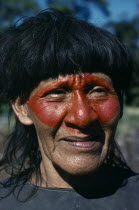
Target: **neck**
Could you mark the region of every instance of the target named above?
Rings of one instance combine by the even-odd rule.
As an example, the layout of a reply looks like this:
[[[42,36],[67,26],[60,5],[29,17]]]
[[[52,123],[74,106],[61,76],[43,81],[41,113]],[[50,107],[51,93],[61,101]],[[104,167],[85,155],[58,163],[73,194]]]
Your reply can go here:
[[[47,167],[45,167],[45,163],[42,161],[40,165],[41,177],[39,182],[37,182],[37,185],[42,187],[61,188],[72,188],[78,190],[78,189],[83,190],[88,189],[93,186],[94,189],[99,182],[100,184],[100,181],[105,180],[106,176],[106,172],[104,168],[106,167],[102,166],[99,169],[93,173],[87,174],[78,175],[70,174],[66,172],[57,166],[51,165],[52,163],[47,161]],[[33,179],[33,183],[36,184],[35,181],[35,179]]]
[[[42,161],[40,166],[41,174],[41,178],[39,182],[37,182],[37,185],[42,187],[61,188],[68,188],[73,189],[80,194],[81,194],[86,197],[91,197],[89,196],[97,197],[109,195],[113,193],[121,184],[123,180],[123,171],[119,173],[120,172],[116,169],[118,168],[107,167],[106,165],[102,165],[96,172],[91,174],[77,175],[73,175],[69,174],[55,166],[56,167],[53,166],[50,170],[50,167],[45,168],[43,163]],[[33,183],[36,184],[35,179],[35,175],[32,180]]]

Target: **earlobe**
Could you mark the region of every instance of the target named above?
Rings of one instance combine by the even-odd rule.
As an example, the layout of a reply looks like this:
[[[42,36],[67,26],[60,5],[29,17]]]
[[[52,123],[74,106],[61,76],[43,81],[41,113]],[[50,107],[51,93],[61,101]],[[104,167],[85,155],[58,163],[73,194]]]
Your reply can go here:
[[[30,117],[29,114],[29,112],[26,104],[22,104],[20,98],[17,98],[15,102],[13,104],[12,102],[12,107],[16,115],[21,123],[25,125],[29,125],[33,124],[33,122]]]

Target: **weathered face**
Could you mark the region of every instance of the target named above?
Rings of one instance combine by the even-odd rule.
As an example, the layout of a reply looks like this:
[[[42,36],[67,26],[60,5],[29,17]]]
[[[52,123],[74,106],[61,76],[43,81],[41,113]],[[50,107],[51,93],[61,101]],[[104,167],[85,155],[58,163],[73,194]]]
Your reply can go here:
[[[53,79],[41,82],[37,88],[32,93],[27,103],[30,111],[30,115],[37,132],[42,158],[48,166],[56,165],[63,169],[70,174],[84,174],[95,171],[105,159],[107,155],[109,147],[114,138],[115,130],[119,117],[120,107],[118,98],[113,87],[111,79],[107,75],[100,73],[95,73],[93,74],[75,75],[61,76],[57,79]]]

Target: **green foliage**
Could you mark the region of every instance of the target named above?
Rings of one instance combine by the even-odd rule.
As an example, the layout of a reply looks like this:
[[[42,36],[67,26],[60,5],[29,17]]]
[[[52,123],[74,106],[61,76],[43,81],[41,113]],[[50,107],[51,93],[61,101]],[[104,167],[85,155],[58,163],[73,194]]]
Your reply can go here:
[[[36,2],[37,1],[31,0],[20,0],[22,1],[16,0],[0,0],[0,31],[2,31],[11,25],[18,16],[18,19],[23,16],[27,15],[31,13],[32,14],[38,11],[39,11],[40,7],[39,6]]]
[[[82,0],[79,2],[76,0],[47,0],[48,7],[60,10],[73,15],[73,14],[81,17],[87,21],[88,21],[91,15],[92,11],[89,7],[89,3],[94,3],[100,9],[103,14],[107,16],[109,15],[108,4],[106,0]]]
[[[127,90],[126,91],[126,96],[127,94],[126,100],[127,104],[137,106],[139,106],[139,43],[138,45],[139,39],[139,17],[135,17],[130,21],[125,21],[125,20],[118,22],[110,22],[106,25],[107,27],[112,29],[116,35],[116,36],[120,38],[120,39],[128,48],[132,56],[135,69],[134,68],[133,76],[130,88]]]
[[[73,6],[72,6],[74,2],[73,0],[66,0],[68,1],[62,0],[57,0],[53,1],[48,1],[48,7],[52,8],[57,9],[64,12],[69,14],[74,15],[75,13]]]
[[[115,34],[116,34],[116,36],[120,38],[132,51],[134,51],[138,48],[137,43],[138,38],[139,40],[139,18],[137,17],[135,18],[134,18],[130,21],[125,21],[125,20],[118,22],[109,22],[106,26],[113,29]]]
[[[132,80],[130,90],[129,88],[128,94],[129,98],[131,98],[131,100],[129,102],[129,104],[131,104],[135,106],[139,106],[139,48],[137,45],[137,50],[136,48],[135,52],[132,53],[133,60],[135,69],[134,71]]]
[[[125,108],[124,106],[123,116],[120,121],[118,125],[116,136],[117,134],[117,138],[118,137],[122,135],[126,135],[127,133],[133,131],[131,130],[135,130],[139,128],[139,108],[135,107],[131,107],[127,106]]]

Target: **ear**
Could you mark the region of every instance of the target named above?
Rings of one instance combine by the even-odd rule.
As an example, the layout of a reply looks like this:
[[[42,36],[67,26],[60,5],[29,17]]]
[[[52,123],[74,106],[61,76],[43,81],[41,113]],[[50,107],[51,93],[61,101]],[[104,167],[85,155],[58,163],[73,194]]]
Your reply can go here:
[[[27,106],[26,104],[22,104],[20,98],[17,98],[15,102],[13,104],[12,102],[12,107],[16,115],[21,123],[25,125],[29,125],[33,124],[33,122],[30,117],[29,115],[29,111]]]

